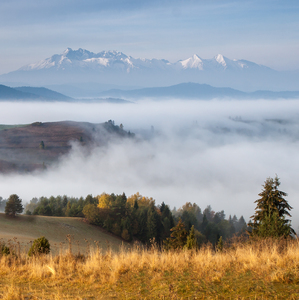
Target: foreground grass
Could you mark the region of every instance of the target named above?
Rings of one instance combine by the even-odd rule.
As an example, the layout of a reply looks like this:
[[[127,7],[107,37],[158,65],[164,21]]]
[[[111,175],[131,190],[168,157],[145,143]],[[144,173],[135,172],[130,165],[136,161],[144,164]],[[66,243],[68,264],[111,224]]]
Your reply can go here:
[[[0,299],[7,299],[299,299],[299,245],[297,241],[290,241],[286,244],[281,242],[267,241],[254,243],[237,243],[222,252],[216,252],[209,247],[203,248],[199,251],[162,252],[155,248],[145,250],[137,247],[131,250],[123,249],[117,252],[107,251],[103,254],[99,248],[85,255],[74,255],[67,253],[54,256],[49,255],[37,258],[28,258],[24,252],[17,257],[11,256],[1,256],[0,273]]]

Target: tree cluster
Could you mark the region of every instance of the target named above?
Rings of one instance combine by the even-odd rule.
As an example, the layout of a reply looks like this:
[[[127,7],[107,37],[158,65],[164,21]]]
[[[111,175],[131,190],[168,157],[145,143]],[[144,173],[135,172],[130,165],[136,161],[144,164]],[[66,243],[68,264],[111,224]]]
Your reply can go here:
[[[229,219],[225,219],[225,214],[223,210],[219,212],[213,211],[210,205],[205,208],[202,213],[201,208],[195,203],[188,202],[178,210],[174,210],[173,213],[176,221],[180,218],[185,225],[186,230],[188,233],[193,225],[197,239],[197,243],[200,244],[204,242],[211,242],[212,244],[216,244],[221,236],[225,240],[231,237],[236,234],[240,235],[247,230],[247,228],[245,220],[242,215],[239,219],[234,215],[233,217],[229,216]]]
[[[198,246],[205,242],[217,243],[221,235],[224,239],[228,239],[234,234],[246,231],[246,223],[243,217],[238,219],[235,215],[226,220],[224,211],[214,213],[210,205],[202,212],[199,206],[195,203],[188,202],[177,210],[170,211],[169,206],[163,202],[161,205],[156,205],[154,199],[143,196],[137,193],[127,198],[124,193],[120,195],[104,193],[95,197],[89,195],[85,198],[74,198],[65,196],[33,198],[25,207],[26,214],[54,216],[79,217],[85,217],[92,224],[100,226],[128,241],[136,239],[144,243],[150,243],[151,240],[160,243],[176,233],[174,227],[178,224],[180,218],[187,234],[185,243],[192,227],[193,233]]]
[[[119,195],[102,193],[98,198],[98,204],[90,204],[84,207],[83,213],[90,223],[98,225],[128,241],[136,239],[144,243],[148,243],[153,240],[159,243],[164,239],[169,236],[170,230],[174,225],[172,214],[168,206],[163,203],[159,206],[155,206],[155,200],[151,198],[145,197],[137,193],[127,198],[125,194]]]
[[[254,202],[257,203],[256,211],[248,225],[248,227],[242,215],[239,219],[235,216],[227,218],[223,210],[218,212],[213,211],[210,205],[203,210],[196,204],[188,202],[177,210],[170,211],[169,206],[164,203],[156,205],[154,199],[143,196],[137,193],[127,198],[125,194],[108,194],[104,193],[95,197],[89,195],[85,198],[75,198],[65,196],[33,198],[26,206],[26,214],[51,216],[84,217],[89,223],[100,226],[110,232],[121,237],[126,241],[138,240],[146,244],[153,242],[163,244],[166,249],[186,248],[190,249],[198,247],[203,243],[209,242],[216,245],[233,236],[248,232],[251,237],[287,237],[295,233],[291,226],[291,222],[285,216],[291,216],[289,212],[292,208],[284,198],[288,195],[278,189],[280,183],[278,177],[274,179],[268,177],[263,186],[263,191],[258,195],[262,197]],[[4,200],[0,196],[0,207],[5,204],[5,214],[12,216],[23,212],[22,200],[14,193],[8,200]]]

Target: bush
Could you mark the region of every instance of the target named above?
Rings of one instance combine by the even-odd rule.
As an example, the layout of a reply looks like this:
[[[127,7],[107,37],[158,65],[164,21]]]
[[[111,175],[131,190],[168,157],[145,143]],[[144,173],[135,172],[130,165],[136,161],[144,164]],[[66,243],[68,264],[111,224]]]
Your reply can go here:
[[[50,251],[50,245],[48,240],[43,236],[41,238],[35,239],[28,253],[29,256],[39,255],[42,254],[48,254]]]
[[[10,248],[8,247],[4,244],[2,244],[1,246],[0,244],[0,249],[1,255],[8,255],[12,252],[10,252]]]

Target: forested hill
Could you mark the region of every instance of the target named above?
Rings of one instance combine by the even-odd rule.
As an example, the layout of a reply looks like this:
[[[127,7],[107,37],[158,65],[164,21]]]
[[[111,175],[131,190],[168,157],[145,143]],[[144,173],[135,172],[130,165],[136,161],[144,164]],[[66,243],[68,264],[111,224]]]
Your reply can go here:
[[[71,148],[71,142],[76,142],[85,147],[94,144],[100,146],[105,145],[111,138],[120,138],[133,137],[133,134],[127,132],[120,126],[114,124],[114,121],[110,120],[108,122],[97,124],[82,122],[65,121],[59,122],[37,122],[27,125],[10,126],[0,125],[0,172],[5,173],[14,171],[17,172],[28,172],[39,169],[43,169],[50,165],[58,159],[58,157],[69,152]]]

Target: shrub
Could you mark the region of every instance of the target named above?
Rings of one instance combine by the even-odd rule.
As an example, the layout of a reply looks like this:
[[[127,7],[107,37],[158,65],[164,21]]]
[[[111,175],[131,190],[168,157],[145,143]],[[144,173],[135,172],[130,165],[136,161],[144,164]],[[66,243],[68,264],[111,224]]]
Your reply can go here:
[[[48,254],[50,251],[50,245],[48,240],[43,236],[41,238],[35,239],[28,253],[29,256],[39,255],[42,254]]]
[[[10,248],[8,247],[4,244],[2,244],[1,246],[0,244],[0,249],[1,255],[8,255],[12,252],[10,252]]]

